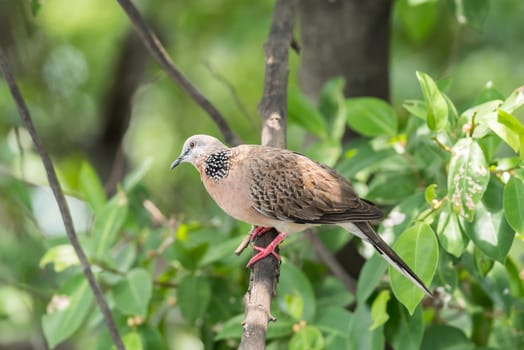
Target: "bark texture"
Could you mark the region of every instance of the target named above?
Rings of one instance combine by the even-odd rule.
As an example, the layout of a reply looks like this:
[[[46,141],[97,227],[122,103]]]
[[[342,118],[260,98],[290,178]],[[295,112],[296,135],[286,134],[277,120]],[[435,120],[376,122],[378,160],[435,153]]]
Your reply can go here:
[[[317,101],[320,90],[326,81],[333,77],[342,76],[346,79],[345,93],[346,97],[363,96],[374,96],[387,100],[389,99],[389,74],[388,70],[389,56],[389,44],[391,0],[301,0],[299,10],[302,52],[301,66],[299,78],[302,89],[312,101]]]

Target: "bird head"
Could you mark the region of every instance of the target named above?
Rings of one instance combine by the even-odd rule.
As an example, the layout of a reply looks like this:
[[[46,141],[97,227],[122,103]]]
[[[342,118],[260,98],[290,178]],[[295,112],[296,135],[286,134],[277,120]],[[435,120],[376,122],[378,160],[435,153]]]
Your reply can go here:
[[[193,135],[187,139],[184,143],[181,154],[171,165],[171,169],[173,169],[180,164],[186,162],[190,163],[196,166],[197,162],[204,157],[215,151],[226,148],[227,147],[217,139],[211,136],[205,135]]]

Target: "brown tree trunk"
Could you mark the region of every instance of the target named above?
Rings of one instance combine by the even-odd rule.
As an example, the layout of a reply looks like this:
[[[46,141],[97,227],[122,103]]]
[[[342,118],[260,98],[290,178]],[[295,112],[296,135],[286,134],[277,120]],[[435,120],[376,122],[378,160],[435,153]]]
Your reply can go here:
[[[320,91],[325,82],[331,78],[339,76],[344,77],[346,82],[345,93],[346,97],[361,96],[374,96],[387,100],[389,99],[389,45],[391,0],[301,0],[299,12],[302,50],[300,76],[300,84],[304,92],[312,101],[316,101]]]

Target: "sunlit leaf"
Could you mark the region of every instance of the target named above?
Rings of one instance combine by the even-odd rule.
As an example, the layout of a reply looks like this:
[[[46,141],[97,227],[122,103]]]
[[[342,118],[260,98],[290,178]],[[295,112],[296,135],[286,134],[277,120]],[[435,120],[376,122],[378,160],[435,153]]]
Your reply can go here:
[[[454,212],[470,221],[473,219],[475,206],[481,199],[487,187],[490,176],[488,166],[483,153],[477,142],[470,138],[466,138],[458,141],[452,149],[452,157],[450,163],[448,177],[448,194],[451,205]]]
[[[503,103],[500,107],[503,110],[508,113],[512,113],[519,108],[524,105],[524,86],[521,86],[512,92],[510,95]]]
[[[505,186],[504,191],[503,199],[504,207],[504,215],[511,227],[517,232],[524,234],[524,182],[520,179],[514,176],[513,175]]]
[[[56,272],[60,272],[66,269],[71,266],[79,265],[79,262],[73,247],[69,244],[55,246],[46,251],[46,252],[41,259],[39,265],[41,269],[50,263],[54,264],[54,269]]]
[[[141,268],[137,268],[128,272],[123,280],[122,280],[116,285],[112,289],[117,308],[123,313],[129,315],[146,316],[147,310],[152,293],[152,277],[149,272]]]
[[[372,97],[359,97],[346,100],[346,111],[347,121],[350,127],[357,132],[365,136],[371,137],[378,136],[395,136],[398,127],[397,122],[397,117],[392,107],[386,102],[380,99]]]
[[[393,248],[397,253],[428,287],[434,276],[438,263],[438,243],[435,234],[430,226],[425,223],[418,223],[414,226],[409,228],[401,234],[393,246]],[[412,281],[407,278],[391,266],[389,266],[389,271],[392,289],[398,300],[406,307],[411,315],[425,294],[418,288],[414,286]]]
[[[433,205],[433,200],[437,198],[436,190],[438,186],[436,184],[432,184],[428,186],[427,185],[425,192],[425,199],[428,204]]]
[[[427,107],[426,123],[431,130],[438,131],[444,129],[448,124],[448,106],[446,100],[431,77],[425,73],[416,71],[416,72]]]

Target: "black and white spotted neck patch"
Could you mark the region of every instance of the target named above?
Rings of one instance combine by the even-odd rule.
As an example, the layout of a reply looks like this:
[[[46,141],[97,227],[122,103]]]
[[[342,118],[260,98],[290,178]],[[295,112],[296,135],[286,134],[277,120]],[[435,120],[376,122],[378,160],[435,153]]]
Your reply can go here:
[[[231,158],[232,154],[231,151],[226,149],[227,150],[221,150],[213,153],[208,156],[203,163],[203,167],[206,175],[212,179],[216,182],[218,182],[222,179],[227,177],[229,173],[231,162]]]

